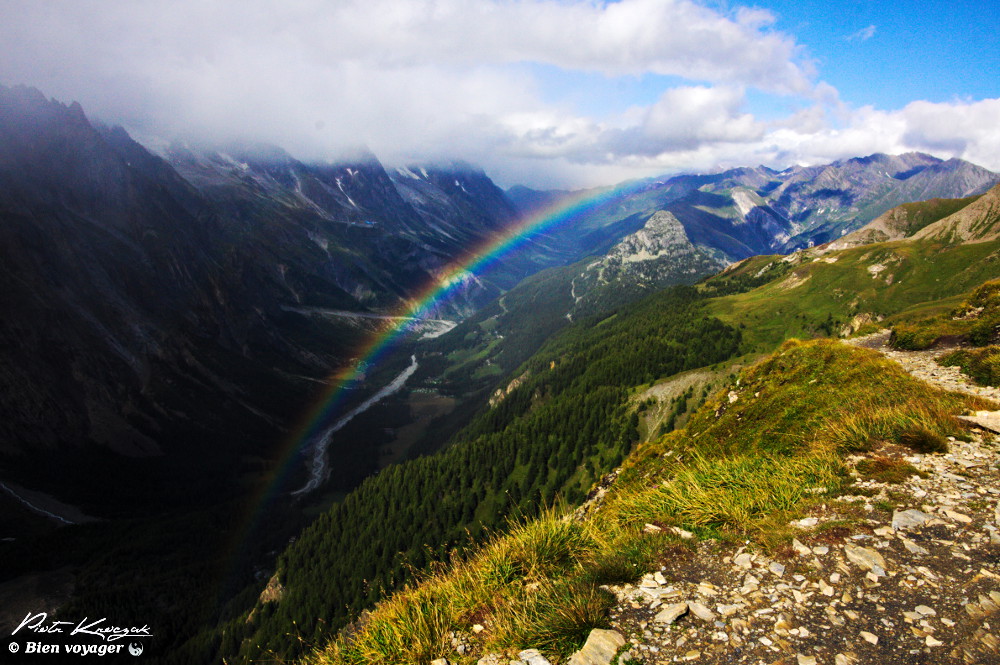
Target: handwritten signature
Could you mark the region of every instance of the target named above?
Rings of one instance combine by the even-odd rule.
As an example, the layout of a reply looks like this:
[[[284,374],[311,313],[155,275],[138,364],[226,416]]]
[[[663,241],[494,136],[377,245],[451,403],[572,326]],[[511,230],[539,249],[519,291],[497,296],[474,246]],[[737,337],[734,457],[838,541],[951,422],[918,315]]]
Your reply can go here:
[[[151,629],[147,624],[140,627],[122,627],[110,625],[103,625],[107,618],[103,618],[88,622],[89,616],[77,622],[49,620],[48,613],[44,612],[33,614],[29,612],[21,623],[11,634],[17,634],[20,630],[25,629],[36,634],[53,634],[66,633],[70,626],[74,626],[67,635],[88,635],[98,637],[107,642],[112,642],[123,639],[147,637],[152,637]]]

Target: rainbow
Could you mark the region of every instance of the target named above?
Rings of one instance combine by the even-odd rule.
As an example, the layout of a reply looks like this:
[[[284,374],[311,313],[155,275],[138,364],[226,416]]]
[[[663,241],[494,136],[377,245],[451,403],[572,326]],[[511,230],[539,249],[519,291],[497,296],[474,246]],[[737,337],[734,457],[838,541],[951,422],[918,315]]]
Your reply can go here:
[[[350,366],[342,369],[331,376],[325,388],[287,439],[279,456],[277,471],[258,497],[251,501],[250,519],[240,531],[243,537],[236,544],[249,537],[257,520],[281,489],[287,476],[302,450],[316,438],[344,405],[350,387],[362,377],[366,370],[380,361],[407,332],[432,314],[433,310],[458,291],[469,276],[479,276],[502,260],[544,234],[574,221],[641,184],[633,182],[596,192],[589,191],[561,201],[507,228],[500,234],[470,249],[440,272],[435,279],[407,303],[398,308],[387,321],[387,325],[378,331],[361,347],[358,359]]]

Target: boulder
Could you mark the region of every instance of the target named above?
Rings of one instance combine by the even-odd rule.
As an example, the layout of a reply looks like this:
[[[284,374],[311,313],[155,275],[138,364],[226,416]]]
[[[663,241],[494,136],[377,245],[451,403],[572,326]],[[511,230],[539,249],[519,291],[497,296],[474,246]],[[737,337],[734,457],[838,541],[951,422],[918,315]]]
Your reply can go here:
[[[583,648],[572,655],[568,661],[568,665],[610,665],[617,651],[627,643],[625,639],[618,631],[601,629],[594,629],[590,634]]]

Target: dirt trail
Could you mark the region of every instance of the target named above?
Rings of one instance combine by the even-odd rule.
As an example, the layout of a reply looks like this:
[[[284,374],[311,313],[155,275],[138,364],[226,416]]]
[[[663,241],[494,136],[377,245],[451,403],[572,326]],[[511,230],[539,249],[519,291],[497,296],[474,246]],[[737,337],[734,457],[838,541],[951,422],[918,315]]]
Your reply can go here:
[[[866,336],[845,340],[845,343],[876,350],[898,363],[913,376],[943,389],[960,392],[1000,401],[1000,389],[994,387],[978,386],[956,367],[945,367],[938,364],[935,359],[962,348],[958,346],[938,346],[922,351],[901,351],[893,349],[888,345],[890,330],[883,330]]]

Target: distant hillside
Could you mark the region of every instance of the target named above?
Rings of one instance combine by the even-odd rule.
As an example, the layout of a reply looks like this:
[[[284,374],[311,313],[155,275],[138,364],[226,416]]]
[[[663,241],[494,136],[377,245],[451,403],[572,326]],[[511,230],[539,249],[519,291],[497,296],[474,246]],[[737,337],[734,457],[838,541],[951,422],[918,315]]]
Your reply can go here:
[[[993,188],[982,196],[948,216],[927,225],[914,234],[914,239],[929,239],[952,243],[979,243],[988,242],[1000,238],[1000,186]]]
[[[528,215],[549,207],[574,195],[574,192],[566,190],[535,190],[522,185],[516,185],[506,190],[506,194],[508,198],[522,215]]]

